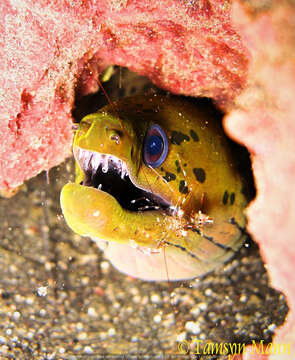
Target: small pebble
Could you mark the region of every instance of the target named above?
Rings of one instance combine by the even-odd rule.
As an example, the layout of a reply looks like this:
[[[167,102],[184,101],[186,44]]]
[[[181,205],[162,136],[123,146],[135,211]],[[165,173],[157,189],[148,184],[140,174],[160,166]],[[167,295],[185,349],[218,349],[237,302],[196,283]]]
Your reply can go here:
[[[244,319],[243,318],[241,314],[237,313],[235,316],[235,319],[240,322]]]
[[[16,303],[20,303],[24,302],[24,297],[18,294],[17,295],[16,293],[15,298]]]
[[[18,320],[19,320],[21,316],[20,312],[16,311],[13,313],[13,319],[17,321]]]
[[[203,311],[207,310],[208,304],[204,302],[202,302],[198,304],[197,305],[201,311]]]
[[[44,266],[46,271],[51,271],[54,267],[55,265],[52,263],[48,261],[46,261]]]
[[[89,277],[85,276],[81,278],[81,284],[85,286],[89,284],[89,279],[90,281]]]
[[[119,302],[114,302],[113,305],[114,309],[119,309],[121,306]]]
[[[109,270],[110,266],[110,263],[107,261],[102,261],[100,265],[102,271],[105,275]]]
[[[103,314],[102,317],[103,320],[107,322],[108,321],[110,321],[110,317],[109,314]]]
[[[46,360],[55,360],[56,358],[56,353],[54,352],[52,353],[50,355],[50,353],[46,355]]]
[[[57,217],[58,222],[59,221],[63,220],[63,218],[64,218],[62,214],[58,214]]]
[[[30,297],[26,299],[25,302],[27,305],[32,305],[34,301],[35,300],[31,297]]]
[[[89,307],[87,312],[88,316],[93,317],[97,317],[97,313],[95,309],[96,308],[90,307]]]
[[[198,306],[194,306],[190,311],[191,314],[195,316],[196,316],[200,315],[201,311],[200,307],[197,305]]]
[[[240,296],[240,302],[245,303],[246,302],[248,298],[247,295],[243,294]]]
[[[185,326],[186,330],[187,330],[194,334],[195,335],[199,334],[201,331],[200,327],[198,323],[191,321],[187,321],[189,322],[186,322]]]
[[[83,347],[79,344],[78,344],[74,346],[73,351],[76,352],[80,352],[82,348]]]
[[[65,352],[65,348],[61,347],[62,348],[58,348],[60,349],[58,350],[60,354],[64,354]]]
[[[32,340],[34,336],[34,332],[30,331],[27,333],[27,338],[30,340]]]
[[[9,349],[7,345],[2,345],[0,348],[0,354],[7,354]]]
[[[272,332],[275,332],[273,331],[277,328],[276,324],[271,324],[268,326],[268,330]]]
[[[204,293],[206,296],[212,296],[213,292],[211,288],[207,288]]]
[[[83,333],[78,334],[78,336],[77,336],[80,341],[86,340],[87,338],[87,333],[85,332],[81,332]]]
[[[39,316],[43,316],[42,317],[46,315],[46,310],[45,309],[41,309],[39,313],[41,315]]]
[[[202,340],[206,340],[207,339],[207,335],[203,333],[202,332],[199,336],[199,339]]]
[[[9,271],[12,273],[16,273],[18,269],[17,268],[15,265],[10,265],[9,267]]]
[[[93,349],[89,346],[85,346],[84,349],[84,353],[86,354],[90,354],[88,355],[93,354]]]
[[[155,304],[160,304],[161,302],[161,297],[157,294],[152,294],[151,297],[151,302]]]
[[[141,303],[141,296],[137,295],[133,297],[133,301],[136,305],[137,304]]]
[[[161,315],[155,315],[153,319],[154,322],[156,323],[160,323],[162,319]]]
[[[108,335],[110,336],[114,336],[116,334],[116,330],[114,328],[110,328],[108,331]]]
[[[133,295],[136,296],[134,295],[138,295],[138,289],[135,287],[131,287],[133,288],[130,288],[129,292]]]
[[[177,335],[176,341],[179,342],[181,342],[185,340],[186,338],[186,332],[181,332],[181,333]]]
[[[107,339],[107,334],[105,332],[101,332],[99,335],[99,336],[102,341]]]
[[[38,288],[37,291],[38,296],[43,297],[47,295],[47,288],[49,287],[45,286],[42,286]]]

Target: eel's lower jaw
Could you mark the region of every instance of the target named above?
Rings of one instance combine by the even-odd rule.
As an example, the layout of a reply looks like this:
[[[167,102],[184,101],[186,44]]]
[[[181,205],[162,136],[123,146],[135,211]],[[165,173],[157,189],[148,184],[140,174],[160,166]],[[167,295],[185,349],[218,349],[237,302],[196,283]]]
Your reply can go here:
[[[114,197],[124,210],[137,211],[137,212],[157,210],[164,212],[168,215],[172,214],[171,207],[169,203],[159,196],[137,186],[134,183],[129,175],[128,167],[124,161],[113,155],[105,154],[83,149],[76,146],[73,151],[75,159],[78,163],[80,168],[84,173],[84,178],[81,185],[98,189],[99,191],[106,192]]]

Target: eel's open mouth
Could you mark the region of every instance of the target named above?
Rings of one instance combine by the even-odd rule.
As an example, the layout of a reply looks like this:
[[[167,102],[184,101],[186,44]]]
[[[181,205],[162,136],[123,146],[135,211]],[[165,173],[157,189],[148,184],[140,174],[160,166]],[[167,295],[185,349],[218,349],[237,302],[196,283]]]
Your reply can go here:
[[[115,156],[82,149],[78,147],[75,147],[73,152],[76,160],[84,173],[84,178],[80,185],[96,188],[113,196],[124,209],[131,211],[137,211],[160,210],[165,211],[168,215],[170,207],[170,204],[159,196],[138,187],[131,181],[126,164],[120,159]]]

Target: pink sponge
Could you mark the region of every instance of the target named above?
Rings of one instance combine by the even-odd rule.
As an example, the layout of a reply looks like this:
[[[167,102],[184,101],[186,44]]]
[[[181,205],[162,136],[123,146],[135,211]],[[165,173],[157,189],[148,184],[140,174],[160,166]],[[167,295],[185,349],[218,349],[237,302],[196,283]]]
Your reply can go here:
[[[178,93],[197,96],[202,95],[212,97],[221,104],[233,100],[243,87],[246,81],[247,61],[246,53],[239,36],[231,24],[229,3],[220,0],[188,2],[175,0],[163,1],[100,1],[95,4],[91,1],[37,1],[25,0],[13,6],[8,0],[3,0],[0,6],[2,19],[1,23],[0,100],[1,113],[0,132],[0,188],[12,188],[41,171],[59,163],[70,154],[71,136],[71,109],[73,105],[75,85],[78,91],[86,93],[96,89],[92,77],[108,64],[116,64],[125,66],[134,71],[147,76],[160,87]]]
[[[233,3],[233,20],[237,27],[244,43],[250,52],[249,62],[248,85],[235,101],[236,108],[230,112],[225,121],[225,125],[232,137],[246,145],[252,154],[253,169],[256,182],[258,195],[248,209],[248,217],[249,221],[248,230],[259,243],[274,285],[286,294],[290,309],[286,325],[277,332],[276,341],[280,344],[290,344],[291,349],[295,346],[295,284],[294,280],[295,236],[295,193],[294,189],[295,179],[295,103],[294,99],[295,91],[295,26],[293,21],[295,14],[295,8],[281,4],[267,12],[256,15],[246,10],[238,3]],[[293,359],[294,355],[291,350],[289,354],[273,354],[273,359]]]

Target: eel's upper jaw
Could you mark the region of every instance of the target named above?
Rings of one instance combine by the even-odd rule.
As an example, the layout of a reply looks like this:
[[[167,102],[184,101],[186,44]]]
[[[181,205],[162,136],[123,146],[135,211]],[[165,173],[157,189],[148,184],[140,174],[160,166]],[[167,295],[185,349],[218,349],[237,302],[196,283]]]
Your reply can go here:
[[[98,171],[100,166],[102,173],[107,173],[111,169],[116,171],[119,176],[123,179],[128,176],[128,172],[126,164],[120,159],[115,156],[100,153],[88,150],[83,149],[78,147],[74,147],[73,151],[75,159],[78,163],[81,169],[84,172],[85,176],[83,183],[83,185],[88,186],[92,186],[97,187],[93,185],[87,185],[87,181],[91,181]]]
[[[82,149],[76,145],[73,150],[74,156],[80,168],[84,174],[84,178],[80,185],[97,188],[99,190],[108,193],[114,197],[125,210],[136,211],[159,210],[164,211],[168,215],[171,213],[171,208],[170,204],[158,195],[152,193],[146,189],[139,188],[132,180],[129,174],[128,168],[125,162],[114,155],[104,154],[89,150]]]

